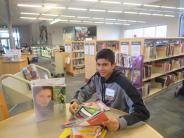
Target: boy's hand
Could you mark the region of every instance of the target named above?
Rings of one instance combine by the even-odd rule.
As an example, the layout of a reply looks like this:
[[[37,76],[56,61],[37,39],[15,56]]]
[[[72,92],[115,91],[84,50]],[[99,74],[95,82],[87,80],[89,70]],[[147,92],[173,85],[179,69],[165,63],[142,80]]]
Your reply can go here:
[[[108,117],[109,120],[103,123],[104,126],[107,127],[108,130],[111,131],[117,131],[118,130],[120,125],[118,119],[115,118],[111,116],[112,117]]]
[[[69,111],[73,114],[76,112],[79,106],[79,104],[78,103],[74,101],[74,102],[71,103],[69,109]]]

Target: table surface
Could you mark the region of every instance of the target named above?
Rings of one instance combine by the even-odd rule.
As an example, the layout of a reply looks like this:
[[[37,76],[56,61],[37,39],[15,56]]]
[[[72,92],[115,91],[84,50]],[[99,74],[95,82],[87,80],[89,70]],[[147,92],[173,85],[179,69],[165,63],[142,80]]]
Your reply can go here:
[[[69,119],[70,115],[69,111],[66,109],[68,109],[68,105],[67,104],[64,108],[58,105],[55,108],[55,113],[53,117],[48,120],[40,122],[36,122],[34,111],[32,110],[19,114],[6,120],[0,122],[0,138],[11,138],[15,137],[20,138],[58,138],[62,131],[61,125],[67,120]],[[133,128],[129,128],[127,129],[115,132],[108,132],[106,138],[164,138],[160,134],[147,124],[141,126]],[[115,116],[120,114],[120,112],[116,110],[113,110],[113,115]]]

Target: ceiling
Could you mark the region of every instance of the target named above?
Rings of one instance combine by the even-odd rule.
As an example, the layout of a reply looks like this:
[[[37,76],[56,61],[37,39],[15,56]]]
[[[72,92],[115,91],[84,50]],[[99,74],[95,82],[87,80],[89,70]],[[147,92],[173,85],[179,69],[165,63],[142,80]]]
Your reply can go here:
[[[59,21],[52,25],[69,24],[84,24],[88,25],[101,24],[120,25],[125,26],[139,24],[143,24],[151,22],[159,22],[163,23],[170,20],[173,20],[173,18],[177,18],[182,10],[177,8],[180,7],[180,0],[121,0],[108,0],[93,2],[82,0],[10,0],[11,13],[12,17],[13,25],[24,25],[36,22],[47,22],[48,24],[54,20]],[[0,0],[0,24],[6,24],[8,20],[6,12],[6,6],[4,0]],[[23,7],[17,4],[28,4],[42,6],[40,7]],[[165,8],[161,7],[155,7],[143,6],[146,4],[156,5],[163,6],[170,6]],[[130,5],[130,3],[136,3],[141,5],[134,6]],[[60,9],[54,8],[52,7],[60,7]],[[103,10],[101,11],[95,11],[93,10]],[[175,6],[176,8],[171,8]],[[63,7],[66,9],[62,9]],[[112,2],[114,3],[107,3]],[[81,9],[74,9],[79,8]]]

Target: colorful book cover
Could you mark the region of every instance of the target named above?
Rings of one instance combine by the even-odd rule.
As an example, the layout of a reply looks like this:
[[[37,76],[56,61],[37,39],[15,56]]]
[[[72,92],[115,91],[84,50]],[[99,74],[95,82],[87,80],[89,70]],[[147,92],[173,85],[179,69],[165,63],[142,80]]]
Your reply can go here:
[[[65,128],[64,131],[60,134],[59,138],[104,138],[107,132],[108,131],[103,128],[104,127],[98,126],[92,126],[88,127],[81,127]]]
[[[33,82],[32,83],[32,87],[33,101],[36,118],[37,121],[40,121],[45,120],[49,118],[53,115],[54,111],[54,105],[55,103],[60,104],[64,104],[65,102],[65,84],[63,80],[61,79],[56,78],[54,81],[54,79],[42,80],[37,80]]]
[[[108,110],[108,108],[106,107],[102,109],[102,107],[95,105],[93,104],[95,103],[86,103],[88,104],[81,105],[77,111],[69,121],[65,122],[62,126],[64,128],[70,127],[85,126],[92,126],[101,125],[103,122],[108,121],[108,117],[106,115],[104,111]]]

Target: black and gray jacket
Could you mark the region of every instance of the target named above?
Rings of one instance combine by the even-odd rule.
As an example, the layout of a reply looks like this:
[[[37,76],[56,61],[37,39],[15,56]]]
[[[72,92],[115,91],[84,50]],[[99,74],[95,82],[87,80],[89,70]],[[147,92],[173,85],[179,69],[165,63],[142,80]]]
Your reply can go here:
[[[119,119],[120,124],[120,128],[126,128],[127,126],[131,126],[136,124],[142,121],[146,121],[149,117],[150,116],[149,112],[146,108],[140,95],[136,89],[124,76],[120,71],[116,70],[114,70],[112,74],[108,80],[103,79],[98,72],[94,75],[90,79],[87,84],[80,88],[76,93],[73,100],[77,100],[80,102],[84,102],[90,99],[95,92],[96,94],[96,100],[100,100],[108,106],[117,109],[121,110],[128,113],[127,115],[120,116]]]

